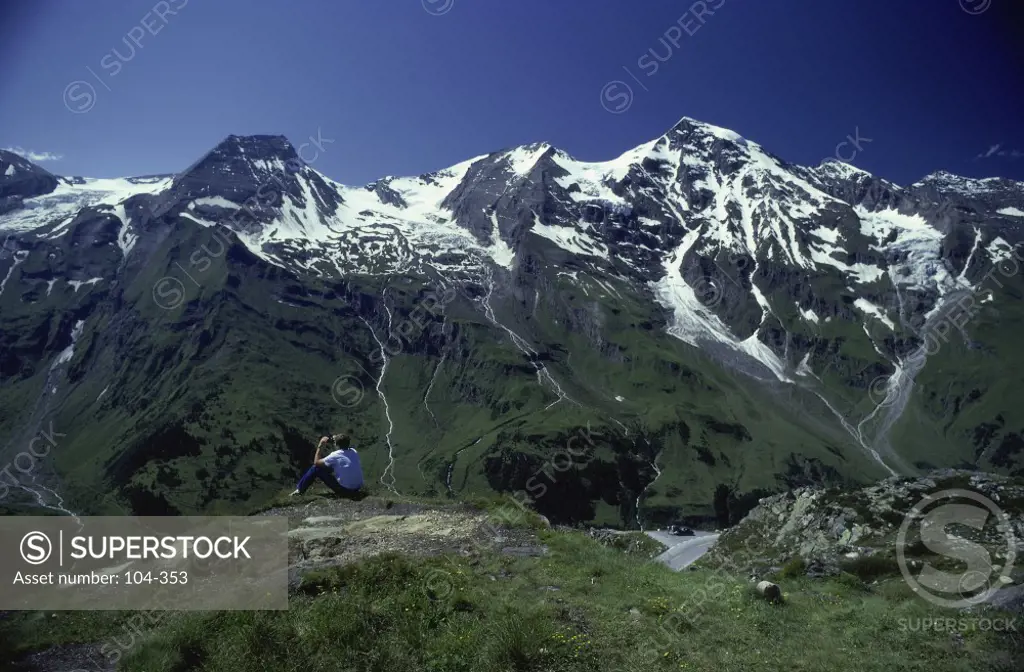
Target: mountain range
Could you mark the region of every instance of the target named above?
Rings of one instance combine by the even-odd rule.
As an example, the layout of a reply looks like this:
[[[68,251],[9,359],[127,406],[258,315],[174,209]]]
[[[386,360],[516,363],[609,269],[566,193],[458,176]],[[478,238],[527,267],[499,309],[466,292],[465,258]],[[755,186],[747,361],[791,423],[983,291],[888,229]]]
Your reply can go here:
[[[837,160],[810,167],[791,164],[735,132],[685,117],[663,135],[606,162],[582,162],[546,142],[493,152],[432,173],[345,187],[320,172],[282,136],[230,136],[181,173],[116,179],[59,177],[13,153],[0,151],[0,460],[8,465],[4,505],[77,513],[198,514],[251,509],[289,487],[324,432],[351,431],[369,477],[381,491],[459,497],[496,491],[521,493],[554,522],[589,521],[635,527],[677,519],[730,524],[766,494],[808,485],[852,484],[946,467],[1024,474],[1023,357],[1015,337],[1024,322],[1020,268],[1024,246],[1024,183],[997,178],[973,179],[938,171],[904,187]],[[42,453],[33,438],[57,436]]]

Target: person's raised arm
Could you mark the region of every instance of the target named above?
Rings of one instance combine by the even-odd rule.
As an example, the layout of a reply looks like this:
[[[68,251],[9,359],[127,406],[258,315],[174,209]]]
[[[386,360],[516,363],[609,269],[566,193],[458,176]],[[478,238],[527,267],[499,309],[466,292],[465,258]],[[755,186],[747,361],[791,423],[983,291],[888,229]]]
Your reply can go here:
[[[324,460],[323,460],[320,455],[322,447],[326,444],[329,439],[328,437],[324,436],[320,440],[317,446],[313,462],[315,466],[325,466]]]

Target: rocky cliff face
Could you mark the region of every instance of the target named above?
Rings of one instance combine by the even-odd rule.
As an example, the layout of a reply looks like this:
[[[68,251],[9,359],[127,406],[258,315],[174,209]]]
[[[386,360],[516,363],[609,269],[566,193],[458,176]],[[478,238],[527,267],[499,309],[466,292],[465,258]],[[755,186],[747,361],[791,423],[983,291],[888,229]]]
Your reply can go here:
[[[972,544],[978,544],[992,561],[984,567],[987,579],[998,581],[1001,574],[1006,574],[1005,585],[1023,580],[1024,574],[1014,563],[1024,550],[1024,480],[970,471],[942,470],[917,478],[891,478],[863,488],[803,488],[761,499],[757,506],[737,525],[722,533],[716,547],[701,561],[712,566],[727,566],[742,558],[747,570],[762,575],[789,566],[812,575],[839,574],[842,570],[857,571],[859,563],[867,563],[881,575],[900,572],[899,561],[912,570],[932,563],[950,570],[968,571],[968,565],[955,562],[968,560]]]
[[[7,199],[17,199],[20,207],[20,200],[47,194],[53,191],[58,183],[58,178],[47,171],[16,154],[5,150],[0,150],[0,202]],[[13,204],[13,200],[7,202]]]

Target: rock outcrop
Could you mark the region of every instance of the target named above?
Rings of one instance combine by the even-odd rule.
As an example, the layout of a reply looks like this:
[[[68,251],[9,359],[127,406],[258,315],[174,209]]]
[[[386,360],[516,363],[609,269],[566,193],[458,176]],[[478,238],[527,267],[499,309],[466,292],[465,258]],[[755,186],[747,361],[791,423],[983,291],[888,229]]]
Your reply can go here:
[[[855,571],[858,563],[870,564],[874,573],[900,572],[897,563],[898,550],[910,568],[919,567],[921,562],[934,561],[939,557],[927,543],[922,542],[919,523],[946,500],[957,505],[995,508],[979,530],[965,523],[947,523],[942,530],[951,537],[982,545],[990,554],[993,571],[998,572],[1024,552],[1024,480],[961,470],[942,470],[917,478],[890,478],[870,486],[852,490],[836,488],[803,488],[763,499],[739,524],[721,534],[716,547],[700,562],[713,566],[741,565],[756,575],[785,568],[816,577],[838,574],[845,568]],[[1023,576],[1015,572],[1011,574],[1018,583]],[[972,495],[951,496],[958,491]]]

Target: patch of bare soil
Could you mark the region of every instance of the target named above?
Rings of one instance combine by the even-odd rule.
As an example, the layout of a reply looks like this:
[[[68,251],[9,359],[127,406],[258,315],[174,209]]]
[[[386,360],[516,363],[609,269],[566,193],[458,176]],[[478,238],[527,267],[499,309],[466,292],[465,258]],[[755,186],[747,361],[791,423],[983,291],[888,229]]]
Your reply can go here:
[[[15,663],[11,669],[20,672],[114,672],[115,666],[109,659],[103,655],[98,644],[69,644],[67,645],[55,646],[43,651],[31,654],[21,661]],[[4,669],[0,663],[0,669]]]
[[[485,513],[462,504],[434,505],[411,503],[395,503],[376,498],[368,498],[360,501],[321,498],[308,502],[300,502],[293,506],[272,508],[258,515],[285,516],[289,519],[289,583],[294,589],[303,574],[311,570],[346,564],[385,553],[396,553],[420,556],[433,556],[451,553],[470,557],[487,551],[520,556],[546,554],[534,530],[500,525]]]

